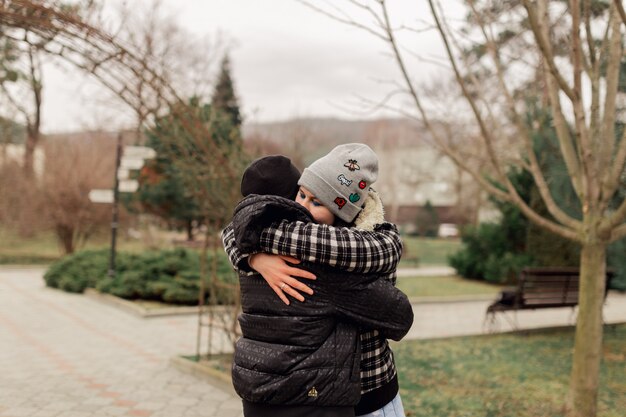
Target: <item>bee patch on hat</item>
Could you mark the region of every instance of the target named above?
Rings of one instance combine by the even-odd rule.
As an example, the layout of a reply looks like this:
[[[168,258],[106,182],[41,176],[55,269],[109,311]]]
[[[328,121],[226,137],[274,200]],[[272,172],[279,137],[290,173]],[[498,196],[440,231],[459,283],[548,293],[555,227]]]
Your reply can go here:
[[[349,159],[347,163],[344,164],[344,167],[346,167],[351,171],[360,170],[360,166],[358,165],[357,160],[351,159]]]

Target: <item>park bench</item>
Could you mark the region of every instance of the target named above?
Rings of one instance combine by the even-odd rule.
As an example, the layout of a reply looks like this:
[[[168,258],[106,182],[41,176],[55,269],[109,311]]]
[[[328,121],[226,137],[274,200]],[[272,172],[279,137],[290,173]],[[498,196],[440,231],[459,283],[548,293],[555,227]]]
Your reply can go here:
[[[571,307],[573,314],[578,303],[579,293],[579,269],[570,267],[545,267],[541,268],[527,267],[520,272],[517,288],[501,291],[499,299],[495,301],[487,308],[485,320],[490,320],[491,324],[495,324],[495,314],[500,312],[505,313],[509,311],[530,310],[545,308]],[[604,297],[606,298],[610,282],[615,272],[608,270],[606,276],[606,285]],[[514,321],[510,321],[514,329],[518,328],[516,315]]]

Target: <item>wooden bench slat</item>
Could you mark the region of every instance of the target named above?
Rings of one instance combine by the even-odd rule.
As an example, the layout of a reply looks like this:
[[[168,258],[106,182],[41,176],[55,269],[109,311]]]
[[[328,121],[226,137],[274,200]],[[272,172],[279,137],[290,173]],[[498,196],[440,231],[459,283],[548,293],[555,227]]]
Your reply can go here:
[[[514,294],[509,293],[506,298],[504,297],[488,306],[487,312],[504,311],[508,310],[565,307],[574,307],[578,305],[579,291],[579,272],[578,268],[562,267],[550,267],[546,268],[524,268],[520,273],[518,286]],[[609,284],[614,272],[607,269],[605,298],[607,293]]]
[[[524,287],[522,293],[547,292],[554,292],[558,293],[571,292],[578,292],[580,288],[576,287],[569,287],[561,286],[563,287],[548,286],[544,287],[536,286],[531,287]]]
[[[551,293],[557,294],[574,293],[578,293],[580,289],[576,288],[568,289],[562,288],[560,289],[552,287],[554,288],[527,288],[522,292],[525,294],[553,294]]]

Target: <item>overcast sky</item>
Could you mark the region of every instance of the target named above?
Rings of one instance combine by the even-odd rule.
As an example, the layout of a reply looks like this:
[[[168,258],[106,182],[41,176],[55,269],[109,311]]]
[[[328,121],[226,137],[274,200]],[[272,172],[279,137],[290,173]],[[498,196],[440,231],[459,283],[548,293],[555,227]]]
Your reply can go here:
[[[294,0],[163,0],[167,7],[174,11],[181,24],[199,36],[213,36],[219,31],[232,40],[231,60],[236,89],[247,121],[272,121],[298,117],[323,116],[354,118],[360,117],[341,109],[355,103],[355,94],[376,100],[384,96],[391,87],[379,81],[398,79],[399,73],[388,52],[388,47],[380,40],[356,28],[344,25],[305,7]],[[55,132],[115,126],[127,111],[90,98],[91,86],[79,76],[54,68],[46,67],[43,132]],[[390,0],[390,8],[394,22],[420,25],[418,19],[428,19],[429,13],[426,0]],[[433,31],[411,36],[410,47],[423,56],[442,55],[437,35]],[[411,75],[422,82],[438,75],[442,70],[430,65],[413,61]],[[376,117],[386,114],[379,112],[367,117]]]

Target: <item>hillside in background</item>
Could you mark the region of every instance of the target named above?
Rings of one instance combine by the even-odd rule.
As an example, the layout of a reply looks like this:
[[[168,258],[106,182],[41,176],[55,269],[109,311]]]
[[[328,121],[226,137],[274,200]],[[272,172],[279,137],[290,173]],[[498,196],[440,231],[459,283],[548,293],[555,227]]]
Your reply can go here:
[[[269,123],[252,123],[244,125],[243,133],[248,145],[260,155],[272,153],[282,153],[292,158],[297,165],[302,168],[325,154],[337,145],[344,143],[359,142],[368,144],[373,148],[383,149],[390,146],[397,147],[417,147],[424,143],[424,136],[414,123],[404,119],[352,120],[345,120],[333,118],[303,118]]]

